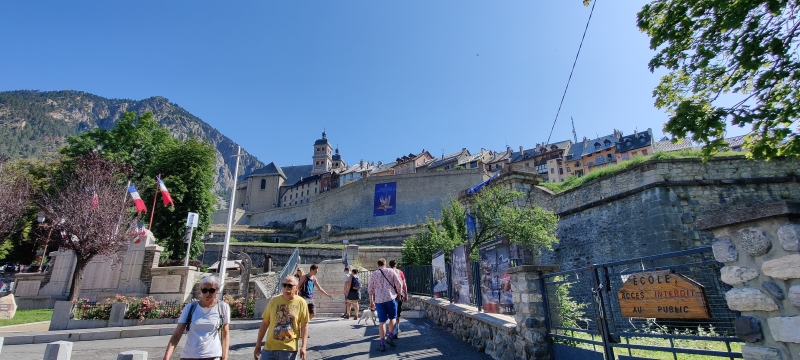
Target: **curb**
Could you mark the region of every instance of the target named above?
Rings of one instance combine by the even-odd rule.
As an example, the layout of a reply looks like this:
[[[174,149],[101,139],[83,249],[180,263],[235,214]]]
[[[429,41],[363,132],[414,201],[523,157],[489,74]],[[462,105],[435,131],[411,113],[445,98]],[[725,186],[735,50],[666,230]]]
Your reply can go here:
[[[69,341],[73,342],[82,341],[104,340],[128,338],[171,335],[175,329],[176,324],[168,324],[164,325],[158,325],[104,328],[98,329],[81,329],[57,331],[35,332],[8,332],[0,335],[5,335],[0,337],[4,338],[4,345],[15,345],[48,343],[56,341]],[[230,324],[230,330],[247,330],[258,329],[262,321],[249,319],[247,320],[232,320]]]

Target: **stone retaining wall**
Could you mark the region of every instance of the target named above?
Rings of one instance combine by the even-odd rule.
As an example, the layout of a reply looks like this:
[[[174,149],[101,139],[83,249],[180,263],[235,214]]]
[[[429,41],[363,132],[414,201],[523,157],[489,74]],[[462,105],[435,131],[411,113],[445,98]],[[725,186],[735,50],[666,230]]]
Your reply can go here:
[[[707,218],[699,223],[700,228],[713,231],[715,237],[712,247],[715,259],[725,264],[721,271],[721,280],[734,287],[725,296],[729,309],[741,312],[742,316],[736,320],[736,331],[738,336],[747,342],[742,351],[745,359],[800,359],[800,203],[781,202],[764,206],[760,206]]]

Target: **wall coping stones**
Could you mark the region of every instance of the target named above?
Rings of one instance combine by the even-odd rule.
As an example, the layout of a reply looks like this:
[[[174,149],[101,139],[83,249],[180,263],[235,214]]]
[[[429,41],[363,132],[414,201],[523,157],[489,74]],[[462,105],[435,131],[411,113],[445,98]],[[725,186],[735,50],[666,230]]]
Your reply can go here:
[[[533,272],[550,273],[555,272],[560,270],[560,265],[523,265],[521,266],[507,268],[506,271],[507,274],[511,274],[525,272]]]
[[[783,201],[774,203],[766,204],[735,211],[728,211],[718,215],[698,220],[696,224],[698,230],[708,230],[725,226],[772,217],[786,215],[800,215],[800,202]]]
[[[412,297],[418,298],[422,301],[459,314],[485,323],[488,325],[500,328],[512,333],[516,333],[516,323],[513,318],[503,315],[478,312],[477,309],[470,305],[456,304],[450,304],[448,300],[437,299],[425,296],[413,295]]]

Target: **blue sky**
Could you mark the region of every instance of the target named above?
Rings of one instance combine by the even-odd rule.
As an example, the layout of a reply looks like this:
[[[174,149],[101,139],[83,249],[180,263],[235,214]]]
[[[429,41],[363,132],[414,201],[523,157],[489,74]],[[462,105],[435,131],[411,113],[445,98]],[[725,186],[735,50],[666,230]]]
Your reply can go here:
[[[161,95],[211,124],[261,160],[282,165],[311,164],[312,144],[326,128],[330,142],[338,145],[345,160],[351,164],[361,160],[386,161],[425,149],[438,156],[465,148],[503,150],[505,146],[530,148],[547,140],[590,10],[579,0],[537,1],[474,1],[470,0],[408,1],[267,1],[232,2],[204,1],[133,1],[7,2],[0,13],[0,89],[80,90],[106,97],[138,99]],[[646,65],[653,53],[648,48],[649,37],[639,32],[634,21],[645,0],[598,1],[568,93],[552,136],[552,141],[572,139],[571,116],[579,138],[610,134],[616,127],[626,134],[651,128],[660,137],[667,114],[653,107],[652,91],[661,73],[651,74]],[[742,129],[730,128],[728,136],[746,133]]]

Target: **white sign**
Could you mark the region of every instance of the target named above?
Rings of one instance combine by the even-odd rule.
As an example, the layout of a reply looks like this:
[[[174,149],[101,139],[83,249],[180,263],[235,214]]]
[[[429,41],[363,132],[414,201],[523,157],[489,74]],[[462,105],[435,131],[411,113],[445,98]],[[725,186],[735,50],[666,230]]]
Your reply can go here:
[[[191,227],[195,228],[198,227],[198,222],[199,216],[197,213],[189,212],[188,215],[186,225],[187,227]]]
[[[343,240],[343,244],[349,244],[349,240],[345,239]]]

